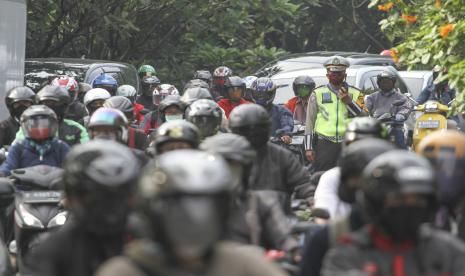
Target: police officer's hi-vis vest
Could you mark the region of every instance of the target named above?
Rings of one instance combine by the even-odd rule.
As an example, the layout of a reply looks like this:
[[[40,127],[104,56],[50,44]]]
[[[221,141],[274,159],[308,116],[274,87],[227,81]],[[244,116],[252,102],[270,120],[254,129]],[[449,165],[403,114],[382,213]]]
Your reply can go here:
[[[348,107],[338,98],[337,94],[329,89],[328,86],[322,86],[314,90],[318,108],[318,112],[314,128],[314,132],[318,135],[323,136],[328,140],[337,143],[339,143],[343,141],[347,123],[349,123],[354,115],[349,113]],[[359,90],[349,87],[348,91],[351,96],[354,103],[357,103],[363,96]],[[363,106],[359,106],[359,108],[363,108]]]

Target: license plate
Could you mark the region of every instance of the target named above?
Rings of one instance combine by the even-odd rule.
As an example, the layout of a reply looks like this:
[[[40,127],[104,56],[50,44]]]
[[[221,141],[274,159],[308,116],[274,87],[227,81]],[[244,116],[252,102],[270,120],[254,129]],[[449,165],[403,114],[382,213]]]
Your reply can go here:
[[[304,143],[304,136],[293,136],[292,139],[292,143],[290,144],[299,145],[300,145]]]
[[[28,192],[24,192],[23,194],[23,198],[24,202],[28,203],[39,202],[48,202],[52,203],[61,201],[62,196],[62,192],[56,191],[30,191]]]
[[[428,120],[426,121],[420,121],[418,122],[418,126],[420,129],[424,129],[426,128],[428,129],[439,128],[440,122],[436,120]]]

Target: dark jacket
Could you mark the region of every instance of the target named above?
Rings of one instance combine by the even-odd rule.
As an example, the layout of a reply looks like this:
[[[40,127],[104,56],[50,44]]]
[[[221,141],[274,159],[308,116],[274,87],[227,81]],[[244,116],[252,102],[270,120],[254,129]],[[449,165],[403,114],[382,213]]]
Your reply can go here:
[[[15,139],[15,136],[18,131],[20,126],[18,122],[12,117],[10,115],[10,117],[0,123],[0,148],[4,146],[10,145]]]
[[[143,105],[146,110],[151,111],[155,110],[156,107],[155,106],[153,102],[153,98],[150,96],[141,95],[137,97],[136,103],[139,104]]]
[[[396,91],[384,92],[379,91],[374,93],[367,96],[365,102],[365,106],[372,117],[376,118],[386,113],[391,113],[391,111],[395,114],[402,114],[406,119],[409,117],[412,107],[408,98],[399,92]],[[401,105],[394,107],[393,108],[392,104],[397,101],[403,101],[405,102]]]
[[[442,92],[436,91],[438,90],[436,84],[431,84],[426,87],[423,90],[420,94],[417,100],[418,104],[422,104],[429,100],[437,100],[441,103],[446,105],[454,99],[455,99],[456,91],[447,85],[444,87]]]
[[[159,111],[155,110],[150,112],[145,115],[144,116],[143,120],[140,124],[139,128],[145,132],[147,135],[151,130],[156,129],[162,124],[163,124],[163,121],[159,115]]]
[[[65,118],[68,119],[75,121],[82,125],[83,123],[83,118],[88,115],[84,105],[81,102],[75,101],[69,105]]]
[[[328,276],[339,275],[347,275],[354,276],[371,275],[382,276],[401,275],[418,276],[429,275],[433,276],[446,275],[465,275],[465,245],[457,238],[446,232],[440,230],[436,230],[426,225],[420,229],[418,242],[414,245],[405,244],[396,247],[386,238],[379,233],[370,225],[341,238],[339,244],[330,250],[324,261],[322,275]]]
[[[257,151],[257,156],[253,164],[248,187],[252,190],[272,190],[280,192],[285,196],[282,199],[283,206],[288,207],[290,206],[290,197],[297,186],[306,185],[310,185],[310,173],[301,164],[295,155],[287,149],[269,142],[266,145]],[[304,198],[312,195],[304,195],[296,194],[296,198]]]
[[[145,150],[148,144],[148,140],[147,136],[144,131],[130,127],[128,129],[128,140],[127,144],[129,148],[136,149],[143,151]]]
[[[10,175],[10,171],[14,169],[24,168],[39,165],[47,165],[57,167],[61,167],[63,161],[70,148],[67,144],[58,139],[54,139],[46,146],[40,148],[44,151],[40,153],[38,148],[30,139],[23,139],[25,140],[20,140],[14,143],[9,149],[8,155],[5,162],[0,167],[0,173],[6,176]]]
[[[31,257],[35,259],[33,271],[36,271],[36,276],[91,276],[104,261],[122,253],[124,242],[123,237],[107,235],[103,236],[97,236],[90,233],[75,221],[70,221],[61,228],[42,243]]]
[[[272,124],[271,129],[271,136],[277,136],[280,131],[281,135],[286,134],[291,135],[294,127],[294,122],[292,113],[286,108],[282,106],[273,104],[270,110],[268,110]]]
[[[200,275],[205,276],[283,276],[287,275],[279,269],[276,265],[264,259],[260,252],[255,249],[238,245],[230,242],[218,242],[215,246],[210,255],[210,259],[206,268],[199,272],[186,271],[177,267],[173,262],[169,262],[161,247],[151,241],[145,240],[132,243],[127,249],[124,256],[114,258],[104,264],[97,272],[94,276],[184,276],[189,275],[196,276]]]
[[[291,235],[291,228],[287,218],[279,204],[279,199],[277,193],[273,191],[251,191],[243,198],[236,198],[232,213],[229,225],[229,238],[240,243],[257,245],[266,249],[276,249],[288,252],[294,249],[298,246],[297,242]]]

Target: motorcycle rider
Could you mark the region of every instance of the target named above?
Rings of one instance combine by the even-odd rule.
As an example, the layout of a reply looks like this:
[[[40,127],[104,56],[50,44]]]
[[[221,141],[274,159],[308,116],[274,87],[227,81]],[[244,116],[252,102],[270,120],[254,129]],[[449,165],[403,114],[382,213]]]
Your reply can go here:
[[[413,153],[401,150],[395,150],[383,154],[372,160],[364,170],[361,182],[361,192],[360,202],[369,219],[369,224],[351,234],[342,236],[337,245],[328,252],[323,265],[322,275],[461,275],[465,273],[465,264],[462,260],[465,256],[465,245],[460,240],[445,232],[434,229],[428,225],[421,225],[430,220],[435,211],[435,184],[433,171],[427,160]]]
[[[337,158],[340,152],[342,142],[344,137],[346,124],[354,117],[359,116],[364,114],[363,110],[364,106],[362,93],[354,87],[349,87],[345,81],[346,77],[346,70],[350,65],[346,58],[338,56],[332,56],[323,64],[327,70],[328,85],[317,87],[311,95],[308,102],[305,133],[306,134],[305,141],[306,155],[308,160],[313,163],[314,171],[326,171],[336,166]]]
[[[121,253],[124,245],[127,240],[126,222],[133,203],[133,193],[140,171],[140,164],[128,148],[114,141],[96,139],[84,144],[75,146],[65,159],[63,181],[66,198],[66,206],[71,214],[70,220],[38,247],[34,257],[36,261],[36,275],[52,276],[65,275],[69,276],[78,275],[93,275],[97,268],[106,260]]]
[[[118,83],[116,79],[110,75],[108,74],[102,73],[102,74],[95,78],[92,83],[92,88],[101,88],[106,90],[111,94],[109,95],[114,96],[118,87]]]
[[[465,210],[465,199],[464,201],[465,190],[463,184],[465,177],[464,164],[465,166],[465,134],[454,130],[447,130],[445,131],[437,131],[430,134],[420,141],[415,150],[418,153],[429,159],[435,172],[438,186],[438,199],[440,207],[435,219],[435,226],[441,229],[450,231],[465,241],[465,222],[464,218]]]
[[[221,99],[226,97],[226,90],[225,85],[224,87],[227,78],[233,75],[232,71],[229,67],[223,66],[219,66],[221,67],[216,68],[213,73],[213,84],[211,89],[211,93],[215,101],[219,101]]]
[[[24,132],[24,139],[19,139],[10,146],[9,151],[5,161],[0,167],[0,176],[9,176],[11,170],[39,165],[45,165],[61,167],[63,161],[70,148],[67,144],[55,138],[58,130],[58,120],[56,115],[51,109],[44,105],[33,105],[27,109],[22,113],[20,122],[22,134]]]
[[[37,93],[36,97],[38,104],[42,104],[47,106],[55,112],[58,120],[58,135],[59,139],[71,146],[81,143],[86,143],[89,139],[87,131],[81,124],[69,119],[65,119],[65,117],[70,100],[67,90],[59,86],[53,86],[47,85]],[[24,132],[20,130],[16,135],[16,139],[22,139],[24,136]]]
[[[227,119],[230,113],[233,109],[239,105],[249,103],[251,102],[244,100],[246,86],[244,81],[240,77],[236,76],[232,76],[227,78],[224,85],[226,89],[226,97],[218,101],[218,105],[223,109]]]
[[[141,123],[144,117],[141,113],[141,112],[144,108],[144,106],[140,104],[136,103],[137,93],[136,89],[133,86],[129,85],[122,85],[118,87],[116,94],[116,96],[123,96],[129,99],[131,102],[133,106],[134,112],[133,110],[134,115],[133,116],[137,124]]]
[[[162,84],[154,90],[153,95],[153,101],[156,107],[155,109],[144,115],[144,118],[139,127],[145,131],[145,133],[149,133],[151,129],[155,129],[159,127],[163,123],[166,121],[166,117],[164,113],[167,107],[166,103],[170,103],[174,100],[180,104],[179,92],[174,85],[167,84]],[[182,107],[181,112],[177,111],[170,110],[167,115],[178,115],[183,113],[184,109]],[[165,102],[164,101],[167,97],[171,98]],[[177,96],[175,98],[171,96]],[[165,103],[162,105],[163,101]],[[160,108],[163,107],[163,110]],[[171,113],[169,112],[174,111]]]
[[[204,140],[205,138],[216,134],[220,129],[222,121],[222,111],[218,104],[212,100],[205,99],[201,99],[196,101],[187,107],[185,112],[185,116],[186,120],[196,125],[199,130],[201,140]]]
[[[87,126],[89,120],[93,113],[98,109],[102,107],[104,102],[111,97],[111,95],[107,90],[100,88],[96,88],[89,90],[86,94],[84,98],[84,102],[83,102],[88,114],[88,116],[84,117],[84,125]]]
[[[152,142],[150,148],[154,149],[154,155],[160,155],[173,150],[186,149],[197,149],[200,141],[200,136],[198,128],[193,124],[184,120],[174,120],[165,123],[159,127],[156,131]]]
[[[392,118],[396,123],[391,130],[395,136],[396,145],[402,148],[406,148],[403,124],[408,118],[412,109],[412,107],[409,100],[395,88],[396,77],[391,71],[383,71],[377,75],[377,82],[379,89],[381,90],[367,96],[365,106],[368,112],[371,117],[378,118],[386,114],[388,119]]]
[[[307,110],[308,102],[310,95],[316,86],[315,81],[311,77],[306,75],[302,75],[295,78],[293,82],[293,91],[295,96],[283,105],[290,110],[293,115],[294,120],[300,121],[305,125]]]
[[[456,95],[456,90],[450,87],[447,80],[442,81],[437,83],[437,78],[439,77],[440,73],[447,74],[447,69],[437,65],[433,69],[433,81],[424,88],[421,92],[417,99],[418,104],[422,104],[429,100],[438,100],[441,104],[448,105],[451,101],[455,99]]]
[[[8,109],[10,116],[5,120],[0,123],[0,148],[9,145],[13,142],[18,131],[20,126],[20,118],[23,112],[29,107],[34,104],[35,100],[35,94],[29,87],[25,86],[19,86],[21,87],[16,87],[8,91],[5,96],[5,103]]]
[[[255,104],[245,104],[237,107],[231,112],[229,120],[229,127],[233,133],[243,136],[250,142],[252,146],[257,152],[257,156],[253,163],[251,174],[248,186],[250,190],[271,190],[280,192],[282,201],[281,204],[286,212],[290,212],[290,199],[295,190],[310,185],[310,174],[299,162],[297,158],[293,153],[282,147],[269,142],[271,127],[271,122],[268,113],[262,106]],[[295,193],[296,198],[306,198],[314,195]]]
[[[54,79],[51,83],[51,85],[64,87],[68,91],[71,101],[69,105],[66,113],[65,118],[75,121],[81,124],[83,123],[83,119],[87,114],[86,110],[83,104],[78,101],[78,95],[80,94],[79,85],[77,81],[73,77],[69,77],[65,75]]]
[[[115,96],[106,100],[102,107],[117,109],[122,112],[126,118],[128,122],[127,133],[127,140],[125,141],[129,148],[141,150],[145,150],[147,146],[148,140],[146,134],[141,130],[134,127],[130,122],[133,122],[133,106],[129,99],[125,97],[121,96]],[[88,128],[91,128],[91,124],[89,122]],[[92,116],[90,120],[92,122]]]
[[[307,235],[307,239],[303,251],[303,255],[301,265],[301,276],[316,275],[320,275],[320,272],[324,257],[329,249],[333,246],[340,236],[359,229],[365,225],[365,220],[360,207],[355,204],[356,193],[360,190],[359,182],[366,165],[378,156],[384,153],[395,149],[395,146],[390,142],[376,138],[362,138],[344,147],[341,152],[341,156],[339,160],[339,167],[333,168],[325,173],[329,173],[337,168],[335,175],[338,179],[333,179],[333,184],[338,184],[330,187],[326,187],[324,192],[320,190],[322,185],[328,186],[331,182],[323,180],[317,187],[315,194],[315,203],[314,208],[322,208],[328,210],[330,214],[330,221],[326,224]],[[361,118],[356,118],[350,123],[354,123],[355,119],[361,119],[365,118],[373,120],[372,118],[363,117]],[[321,204],[323,200],[327,204]]]
[[[199,88],[197,87],[208,89],[206,90],[210,91],[211,87],[212,86],[203,80],[199,79],[191,79],[193,80],[189,80],[185,85],[183,89],[184,92],[183,95],[187,89],[194,88]]]
[[[294,125],[293,117],[289,110],[279,105],[273,104],[273,101],[275,97],[277,88],[273,81],[269,78],[263,77],[259,78],[252,83],[252,94],[253,102],[265,108],[269,115],[271,122],[271,136],[275,137],[279,136],[282,141],[287,144],[290,144],[292,140],[291,137]]]
[[[297,242],[290,234],[291,227],[287,222],[288,220],[279,204],[279,199],[274,191],[248,191],[248,179],[250,175],[250,171],[253,161],[256,157],[256,152],[245,137],[231,133],[221,133],[216,135],[209,137],[202,142],[199,147],[202,150],[220,155],[225,159],[233,172],[237,172],[237,179],[234,178],[231,217],[229,224],[230,239],[239,242],[247,244],[253,244],[269,250],[276,249],[291,252],[297,249]]]
[[[141,80],[141,93],[138,97],[137,96],[136,103],[143,105],[145,110],[143,113],[144,114],[148,112],[156,109],[156,107],[153,101],[153,93],[156,88],[161,84],[160,80],[155,76],[144,76]]]
[[[229,209],[232,179],[231,173],[224,160],[218,156],[195,150],[180,150],[163,154],[154,163],[147,167],[145,172],[139,183],[139,193],[141,212],[147,219],[151,227],[150,235],[144,240],[134,242],[128,247],[123,256],[115,258],[103,265],[95,275],[100,276],[107,276],[130,275],[134,276],[153,275],[209,275],[236,276],[245,275],[249,276],[258,275],[285,275],[271,263],[265,261],[263,256],[258,253],[231,242],[222,241],[226,231]]]

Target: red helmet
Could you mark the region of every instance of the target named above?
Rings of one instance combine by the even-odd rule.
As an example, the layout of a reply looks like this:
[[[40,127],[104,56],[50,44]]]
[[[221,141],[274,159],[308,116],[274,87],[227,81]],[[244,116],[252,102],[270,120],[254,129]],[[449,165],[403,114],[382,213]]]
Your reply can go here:
[[[69,92],[71,100],[71,102],[75,101],[77,99],[77,95],[79,90],[79,85],[75,78],[64,75],[56,78],[52,81],[51,85],[55,86],[59,86],[64,88]]]

